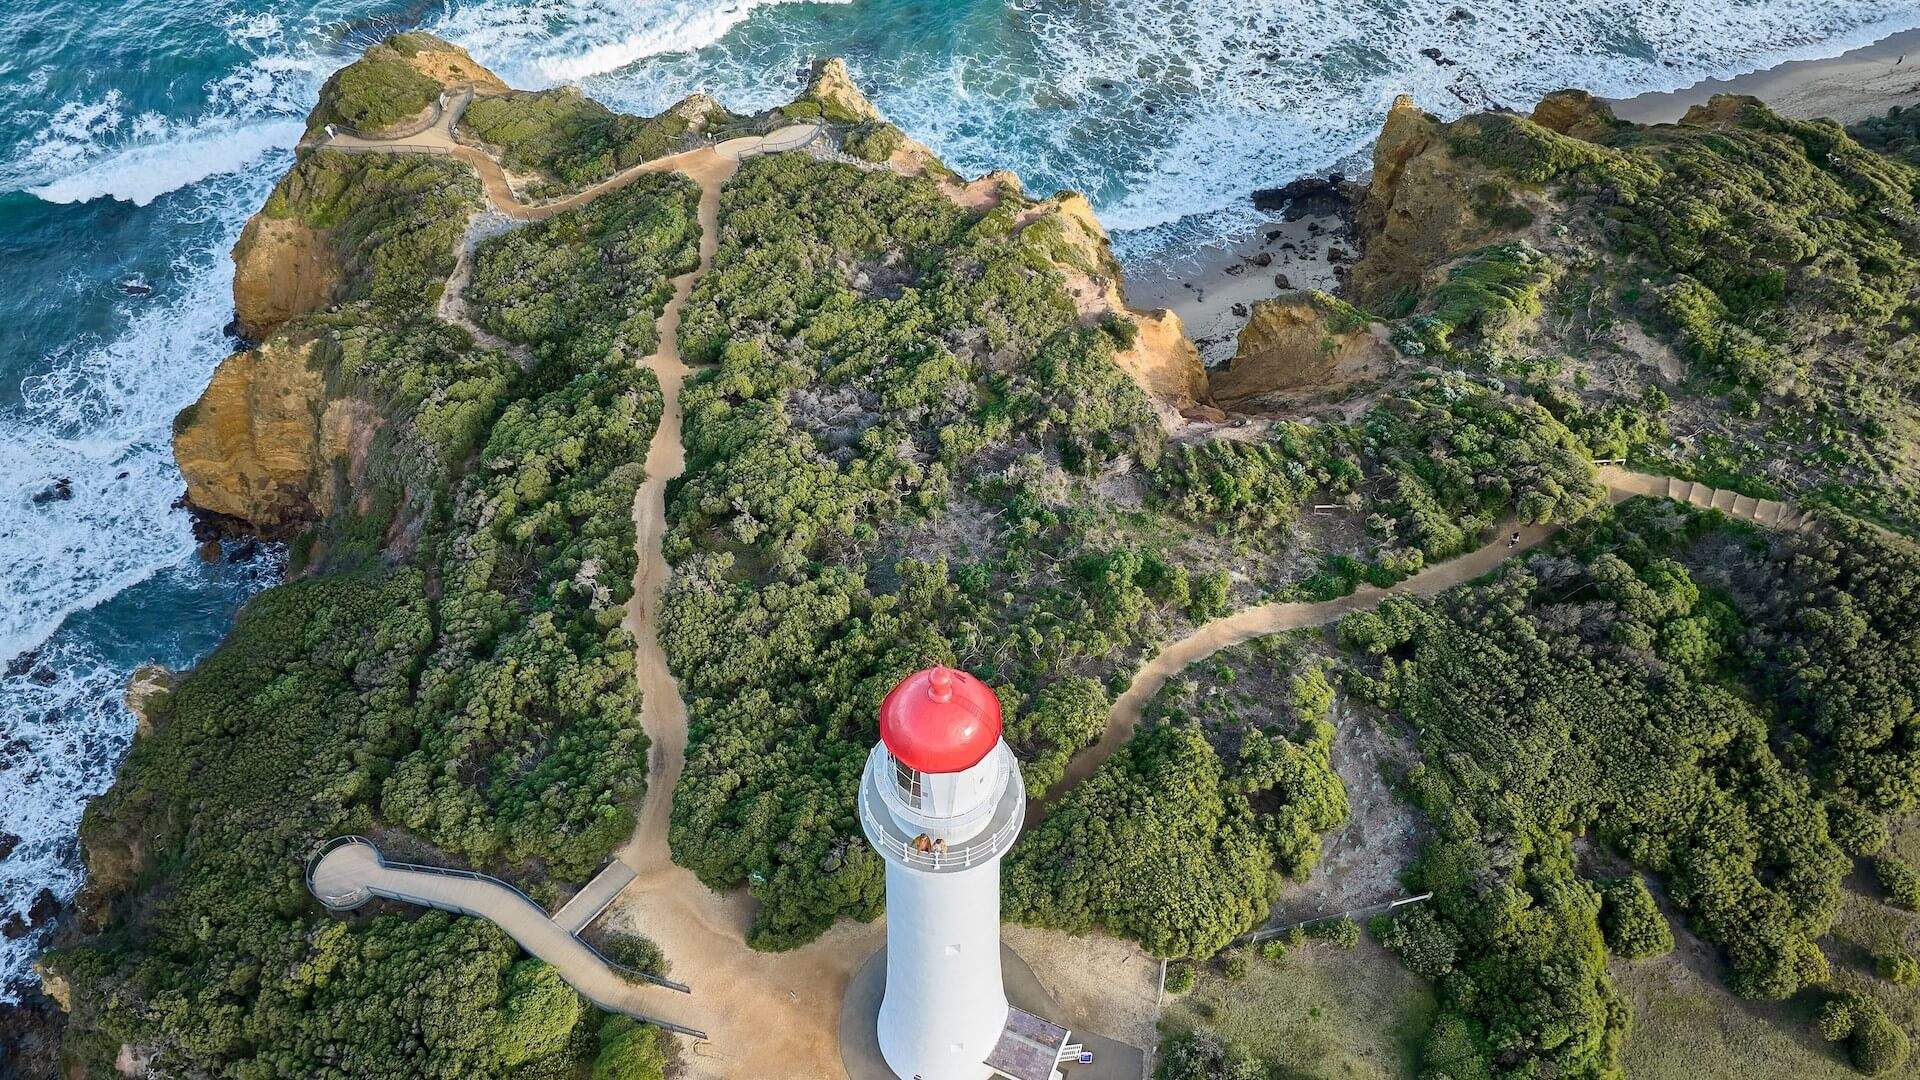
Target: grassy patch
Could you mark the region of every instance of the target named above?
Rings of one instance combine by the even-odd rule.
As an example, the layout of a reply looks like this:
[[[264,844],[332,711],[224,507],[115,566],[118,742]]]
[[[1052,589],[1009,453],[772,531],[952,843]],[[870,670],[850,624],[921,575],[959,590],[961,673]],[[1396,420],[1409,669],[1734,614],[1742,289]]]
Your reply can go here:
[[[1288,950],[1279,961],[1253,957],[1243,978],[1233,982],[1209,968],[1202,971],[1192,992],[1170,1000],[1161,1025],[1167,1034],[1209,1031],[1266,1065],[1272,1075],[1317,1080],[1415,1077],[1419,1041],[1433,1013],[1432,993],[1383,948],[1364,939],[1351,951],[1316,943]]]

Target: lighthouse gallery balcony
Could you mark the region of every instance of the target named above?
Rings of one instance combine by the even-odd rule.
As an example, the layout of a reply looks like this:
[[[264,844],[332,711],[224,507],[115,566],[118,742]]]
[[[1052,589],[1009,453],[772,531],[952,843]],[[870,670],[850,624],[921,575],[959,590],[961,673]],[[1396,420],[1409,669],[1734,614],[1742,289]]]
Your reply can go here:
[[[1016,838],[1023,822],[1026,793],[1017,762],[1008,761],[1007,781],[993,801],[983,827],[964,840],[947,844],[945,851],[924,851],[916,847],[916,840],[936,835],[955,824],[954,820],[920,816],[904,806],[894,792],[881,790],[893,775],[884,745],[874,747],[873,759],[863,773],[858,802],[863,828],[870,842],[885,858],[924,872],[957,873],[979,865],[1005,852]]]

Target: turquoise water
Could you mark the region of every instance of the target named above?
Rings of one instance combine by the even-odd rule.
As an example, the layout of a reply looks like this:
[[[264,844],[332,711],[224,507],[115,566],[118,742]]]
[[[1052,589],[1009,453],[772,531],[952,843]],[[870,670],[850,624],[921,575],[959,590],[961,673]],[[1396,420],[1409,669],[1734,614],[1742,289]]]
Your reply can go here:
[[[860,0],[850,3],[733,0],[455,0],[432,2],[237,0],[44,0],[0,7],[0,669],[0,825],[20,841],[0,865],[0,918],[26,910],[42,887],[64,898],[80,885],[73,840],[83,801],[107,784],[133,728],[118,688],[141,661],[186,666],[219,641],[241,600],[276,577],[276,555],[205,565],[195,556],[166,447],[167,426],[229,349],[231,242],[287,163],[303,116],[326,75],[385,32],[421,26],[457,41],[518,86],[572,82],[617,106],[651,112],[698,88],[743,109],[788,99],[808,57],[842,54],[883,109],[966,173],[1011,166],[1039,193],[1072,186],[1095,201],[1129,263],[1177,263],[1253,222],[1247,192],[1353,161],[1399,90],[1444,114],[1495,103],[1523,108],[1545,91],[1574,84],[1616,97],[1838,51],[1920,23],[1910,0],[1350,0],[1281,4],[1266,0]],[[24,972],[36,939],[0,942],[0,987]]]

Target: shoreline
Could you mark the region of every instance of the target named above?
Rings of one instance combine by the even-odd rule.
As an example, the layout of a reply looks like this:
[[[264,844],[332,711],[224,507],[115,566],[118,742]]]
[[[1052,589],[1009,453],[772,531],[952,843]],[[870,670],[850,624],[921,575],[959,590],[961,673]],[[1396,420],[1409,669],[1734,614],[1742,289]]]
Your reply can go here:
[[[1797,119],[1830,118],[1848,124],[1885,112],[1890,106],[1920,103],[1920,30],[1912,28],[1829,58],[1791,61],[1728,79],[1706,79],[1675,91],[1646,93],[1623,99],[1604,99],[1619,118],[1646,124],[1675,123],[1692,105],[1703,104],[1716,94],[1742,94],[1760,98],[1783,115]]]
[[[1178,315],[1207,368],[1231,359],[1253,304],[1282,293],[1275,275],[1284,275],[1292,289],[1338,290],[1329,248],[1355,254],[1348,221],[1337,213],[1318,212],[1287,219],[1283,214],[1267,213],[1249,233],[1208,244],[1173,262],[1129,267],[1124,289],[1130,306],[1142,310],[1166,308]],[[1850,123],[1885,112],[1891,106],[1920,104],[1920,28],[1898,32],[1832,57],[1790,61],[1727,79],[1705,79],[1678,90],[1645,93],[1622,99],[1601,99],[1619,118],[1645,124],[1671,123],[1717,94],[1744,94],[1760,98],[1782,115],[1800,119],[1827,117]]]

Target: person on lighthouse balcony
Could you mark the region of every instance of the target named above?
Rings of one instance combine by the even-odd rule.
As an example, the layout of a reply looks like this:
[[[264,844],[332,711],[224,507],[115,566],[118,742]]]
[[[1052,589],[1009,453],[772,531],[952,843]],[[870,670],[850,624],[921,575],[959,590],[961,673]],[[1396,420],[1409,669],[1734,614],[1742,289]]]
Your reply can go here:
[[[887,945],[886,980],[877,1022],[878,1043],[887,1067],[903,1080],[1051,1080],[1067,1042],[1067,1030],[1009,1005],[1002,979],[1000,933],[1000,862],[1019,834],[1027,798],[1018,763],[1001,737],[1001,707],[991,688],[964,671],[938,666],[911,674],[886,696],[880,708],[880,738],[864,769],[859,800],[863,831],[886,864]]]

